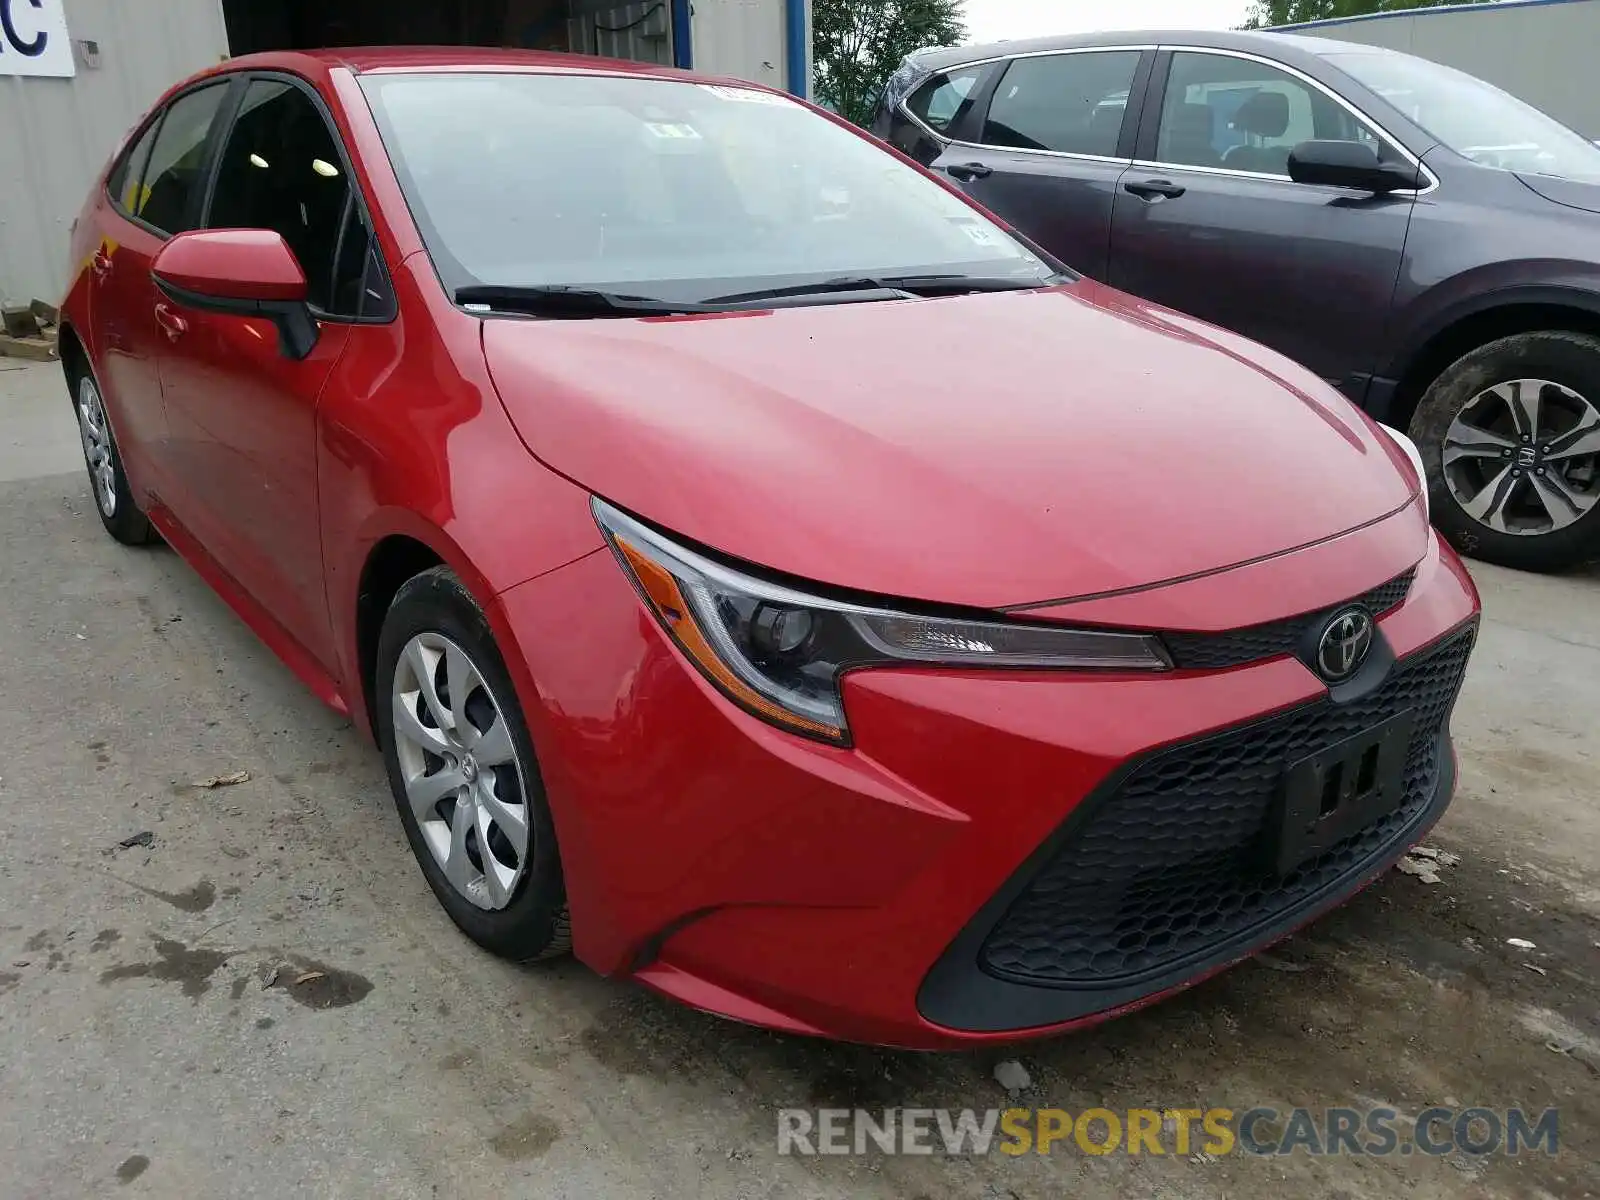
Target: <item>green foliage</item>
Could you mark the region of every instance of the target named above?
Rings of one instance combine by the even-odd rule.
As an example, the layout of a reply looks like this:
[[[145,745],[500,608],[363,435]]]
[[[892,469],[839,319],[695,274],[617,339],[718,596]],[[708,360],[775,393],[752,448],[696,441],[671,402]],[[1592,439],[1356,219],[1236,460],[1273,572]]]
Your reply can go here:
[[[962,15],[963,0],[815,0],[813,13],[816,89],[819,100],[856,124],[869,124],[879,92],[907,54],[926,47],[958,45],[967,35]]]
[[[1244,28],[1250,29],[1363,15],[1463,3],[1482,3],[1490,0],[1255,0]]]

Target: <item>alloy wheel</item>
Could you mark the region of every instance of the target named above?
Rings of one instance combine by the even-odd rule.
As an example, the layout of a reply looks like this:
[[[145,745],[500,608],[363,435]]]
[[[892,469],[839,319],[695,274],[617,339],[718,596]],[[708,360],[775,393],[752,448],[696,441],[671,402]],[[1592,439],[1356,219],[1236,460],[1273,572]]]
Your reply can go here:
[[[84,453],[100,510],[107,519],[115,518],[117,507],[117,490],[116,469],[109,426],[99,392],[93,380],[85,376],[79,381],[75,406]]]
[[[1472,519],[1499,533],[1523,536],[1547,534],[1566,528],[1592,511],[1600,501],[1600,408],[1573,389],[1547,380],[1521,379],[1496,384],[1479,393],[1461,409],[1448,429],[1441,449],[1444,480],[1463,511]]]
[[[468,652],[440,634],[425,631],[409,639],[397,663],[391,688],[395,749],[410,808],[426,845],[449,883],[472,904],[486,910],[502,910],[511,902],[525,874],[530,856],[530,825],[522,767],[503,711]]]

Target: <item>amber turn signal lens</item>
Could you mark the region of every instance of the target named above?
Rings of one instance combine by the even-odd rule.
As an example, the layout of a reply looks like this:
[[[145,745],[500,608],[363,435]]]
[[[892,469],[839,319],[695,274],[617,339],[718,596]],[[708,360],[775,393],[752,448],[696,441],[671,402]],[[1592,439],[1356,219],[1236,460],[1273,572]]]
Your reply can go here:
[[[733,700],[767,721],[813,736],[837,742],[846,741],[845,729],[806,718],[772,702],[753,689],[729,669],[713,650],[692,615],[692,609],[673,575],[621,535],[613,533],[614,542],[662,624],[699,670]]]

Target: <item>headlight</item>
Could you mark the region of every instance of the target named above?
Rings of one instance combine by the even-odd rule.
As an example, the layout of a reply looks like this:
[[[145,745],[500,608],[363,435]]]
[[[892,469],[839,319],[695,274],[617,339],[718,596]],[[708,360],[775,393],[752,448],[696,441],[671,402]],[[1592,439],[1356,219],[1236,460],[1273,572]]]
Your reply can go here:
[[[1170,661],[1154,636],[1046,625],[920,615],[853,605],[796,591],[734,570],[685,548],[596,498],[592,508],[618,559],[646,603],[681,650],[715,686],[748,711],[782,728],[837,744],[849,741],[839,682],[845,671],[869,665],[902,662],[976,666],[1156,671],[1170,669]]]
[[[1431,521],[1431,511],[1428,478],[1419,449],[1409,436],[1389,426],[1380,423],[1379,427],[1406,453],[1415,468],[1420,481],[1422,503],[1425,516]]]

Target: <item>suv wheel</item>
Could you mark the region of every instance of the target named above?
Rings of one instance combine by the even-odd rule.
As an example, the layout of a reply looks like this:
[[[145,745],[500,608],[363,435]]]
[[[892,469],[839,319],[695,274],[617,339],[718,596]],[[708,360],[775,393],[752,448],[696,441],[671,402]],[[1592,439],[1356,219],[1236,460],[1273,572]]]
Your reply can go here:
[[[1434,523],[1461,552],[1490,562],[1537,571],[1561,570],[1600,556],[1600,337],[1551,331],[1516,335],[1485,345],[1458,360],[1433,383],[1414,414],[1410,431],[1427,466]]]

